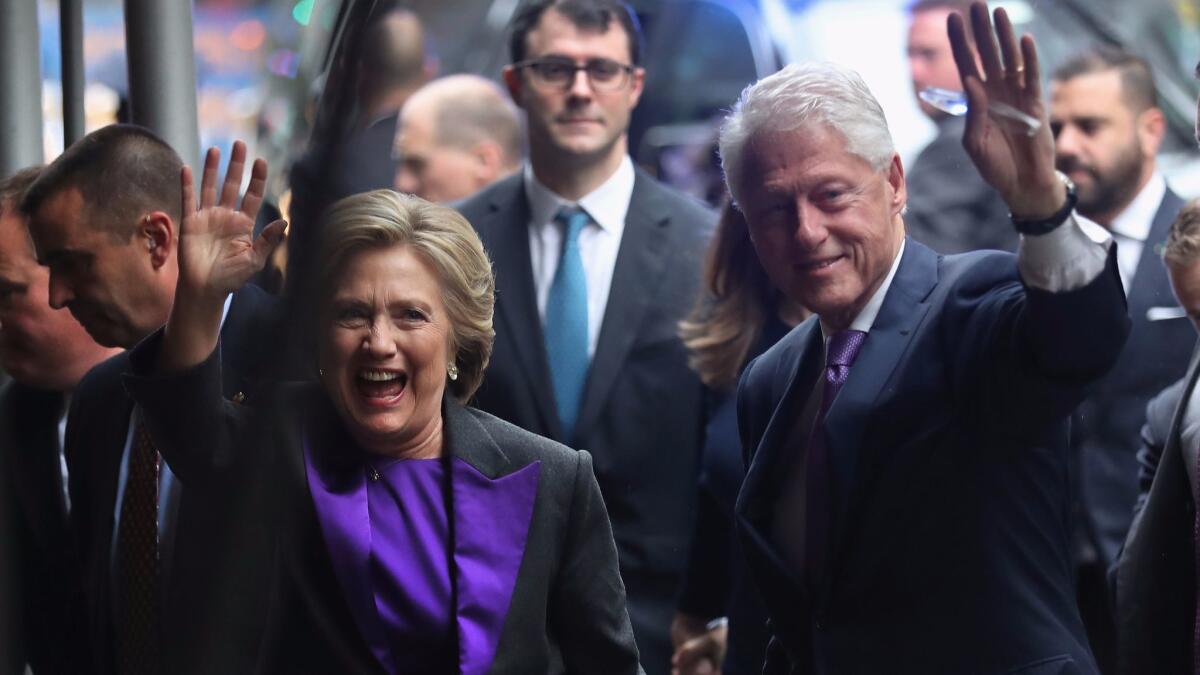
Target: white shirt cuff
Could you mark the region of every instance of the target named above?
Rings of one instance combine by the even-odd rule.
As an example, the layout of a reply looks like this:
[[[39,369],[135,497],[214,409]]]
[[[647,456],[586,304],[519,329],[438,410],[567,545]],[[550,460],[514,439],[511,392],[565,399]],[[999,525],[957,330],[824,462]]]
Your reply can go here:
[[[1097,278],[1105,268],[1109,250],[1113,243],[1111,235],[1103,227],[1072,212],[1065,223],[1046,234],[1029,236],[1021,235],[1018,250],[1018,267],[1021,278],[1027,286],[1050,292],[1065,292],[1081,288]]]

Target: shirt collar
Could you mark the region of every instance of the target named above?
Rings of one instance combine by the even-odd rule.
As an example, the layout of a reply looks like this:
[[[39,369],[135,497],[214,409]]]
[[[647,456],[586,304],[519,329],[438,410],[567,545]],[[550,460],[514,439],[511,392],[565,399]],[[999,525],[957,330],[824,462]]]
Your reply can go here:
[[[1144,241],[1149,235],[1154,217],[1166,191],[1166,182],[1162,175],[1156,170],[1147,183],[1139,192],[1129,206],[1116,216],[1112,222],[1110,230],[1114,233],[1137,241]]]
[[[895,256],[890,269],[883,282],[857,316],[850,324],[849,329],[865,332],[869,332],[882,307],[883,302],[896,274],[907,243],[904,239]],[[822,321],[821,326],[823,337],[827,340],[835,332]]]
[[[635,172],[631,159],[625,155],[614,173],[603,183],[576,203],[566,200],[538,181],[529,162],[524,165],[524,186],[530,209],[531,223],[535,225],[550,223],[562,207],[577,205],[584,209],[595,223],[608,232],[619,233],[623,230],[632,195],[635,179]]]

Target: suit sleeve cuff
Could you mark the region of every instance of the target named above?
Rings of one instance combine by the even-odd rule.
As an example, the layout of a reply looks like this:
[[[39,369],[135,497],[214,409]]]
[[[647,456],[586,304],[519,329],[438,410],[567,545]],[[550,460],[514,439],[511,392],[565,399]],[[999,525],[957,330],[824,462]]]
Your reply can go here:
[[[1022,235],[1018,250],[1018,268],[1022,279],[1027,286],[1054,293],[1076,290],[1085,286],[1098,277],[1105,268],[1109,250],[1114,244],[1108,232],[1093,222],[1073,213],[1063,225],[1046,234],[1032,236]]]

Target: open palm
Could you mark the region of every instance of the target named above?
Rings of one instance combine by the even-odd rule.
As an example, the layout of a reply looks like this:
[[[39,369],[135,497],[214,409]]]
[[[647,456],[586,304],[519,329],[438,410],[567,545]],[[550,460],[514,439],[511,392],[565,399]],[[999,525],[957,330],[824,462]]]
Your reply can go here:
[[[261,204],[267,176],[267,163],[259,158],[253,164],[250,183],[239,207],[237,202],[246,156],[246,145],[239,140],[234,144],[224,183],[217,194],[219,151],[214,147],[206,155],[199,206],[195,202],[192,174],[188,167],[184,167],[181,178],[183,213],[179,250],[180,287],[187,290],[190,297],[222,298],[239,288],[263,267],[270,254],[282,239],[285,225],[283,221],[272,222],[256,239],[253,233],[254,222]]]
[[[1012,23],[1003,9],[995,10],[995,32],[985,2],[975,2],[971,8],[970,17],[979,64],[967,38],[964,19],[955,12],[948,19],[948,30],[955,59],[968,100],[968,110],[963,144],[984,179],[1000,193],[1016,217],[1039,217],[1054,213],[1065,200],[1065,192],[1054,173],[1054,140],[1049,127],[1047,111],[1042,95],[1039,63],[1033,39],[1027,35],[1018,42]],[[1042,122],[1040,127],[1031,135],[1021,125],[989,115],[989,104],[1004,103]]]

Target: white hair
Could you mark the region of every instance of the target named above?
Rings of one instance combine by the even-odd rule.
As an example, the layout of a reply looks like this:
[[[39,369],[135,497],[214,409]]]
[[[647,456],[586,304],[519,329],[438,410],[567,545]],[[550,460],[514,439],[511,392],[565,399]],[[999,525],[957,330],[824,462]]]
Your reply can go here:
[[[759,133],[791,132],[816,123],[826,124],[845,138],[847,150],[865,160],[879,172],[886,168],[895,152],[894,146],[883,110],[861,77],[853,70],[827,61],[791,65],[745,88],[719,131],[719,151],[727,185],[736,203],[741,186],[745,146],[750,138]]]

